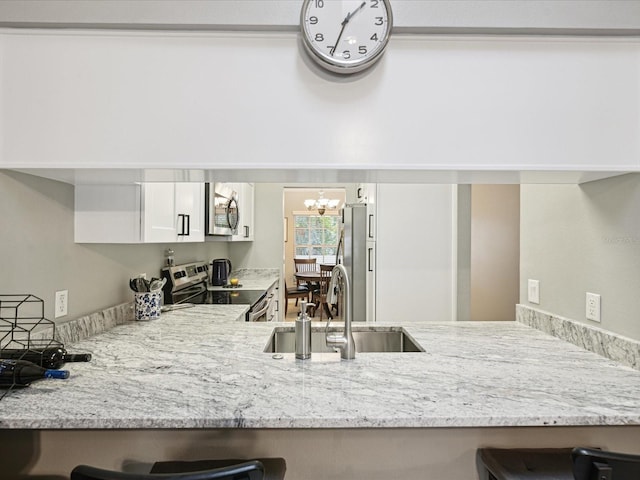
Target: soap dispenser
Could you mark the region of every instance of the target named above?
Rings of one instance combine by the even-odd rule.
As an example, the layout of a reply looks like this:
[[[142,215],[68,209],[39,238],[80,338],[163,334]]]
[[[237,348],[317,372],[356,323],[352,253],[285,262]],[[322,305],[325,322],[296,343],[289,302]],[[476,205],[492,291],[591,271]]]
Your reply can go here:
[[[315,305],[302,300],[300,303],[300,312],[295,322],[295,336],[296,340],[295,357],[298,359],[309,359],[311,356],[311,319],[307,313],[307,308]]]

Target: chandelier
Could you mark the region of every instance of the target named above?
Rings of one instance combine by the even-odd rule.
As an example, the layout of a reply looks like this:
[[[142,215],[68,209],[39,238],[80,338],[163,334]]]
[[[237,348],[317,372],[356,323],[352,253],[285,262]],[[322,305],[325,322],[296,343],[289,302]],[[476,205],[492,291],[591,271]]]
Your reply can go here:
[[[338,199],[330,199],[324,198],[324,192],[321,190],[319,193],[319,199],[308,199],[304,201],[304,205],[306,206],[307,210],[311,210],[316,209],[321,216],[325,214],[326,209],[335,209],[341,201]]]

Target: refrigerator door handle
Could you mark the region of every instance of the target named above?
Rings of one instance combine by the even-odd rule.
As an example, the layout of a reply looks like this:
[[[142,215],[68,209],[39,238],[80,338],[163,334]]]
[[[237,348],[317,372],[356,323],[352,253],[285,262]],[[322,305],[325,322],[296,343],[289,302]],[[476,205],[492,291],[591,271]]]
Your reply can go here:
[[[338,245],[336,251],[336,258],[335,263],[336,265],[340,263],[340,255],[341,251],[344,246],[344,229],[341,229]]]

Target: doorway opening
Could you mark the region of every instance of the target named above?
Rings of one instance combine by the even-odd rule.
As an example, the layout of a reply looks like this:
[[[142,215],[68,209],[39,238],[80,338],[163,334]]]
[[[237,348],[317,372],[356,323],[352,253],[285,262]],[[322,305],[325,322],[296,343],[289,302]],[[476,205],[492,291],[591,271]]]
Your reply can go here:
[[[346,188],[299,187],[284,188],[283,198],[284,216],[284,239],[283,270],[285,289],[295,287],[299,284],[295,276],[295,258],[308,259],[315,259],[317,264],[335,262],[340,231],[340,208],[346,203],[347,195]],[[299,299],[287,298],[285,293],[284,301],[288,303],[284,320],[294,320],[299,312]]]

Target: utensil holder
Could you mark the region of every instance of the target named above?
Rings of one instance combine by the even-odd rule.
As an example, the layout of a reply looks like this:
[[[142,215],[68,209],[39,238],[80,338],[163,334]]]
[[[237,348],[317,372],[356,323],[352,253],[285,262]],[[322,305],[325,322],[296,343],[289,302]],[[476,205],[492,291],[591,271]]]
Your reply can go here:
[[[162,299],[162,292],[141,292],[135,293],[134,312],[134,316],[135,320],[141,321],[158,319],[161,313]]]

